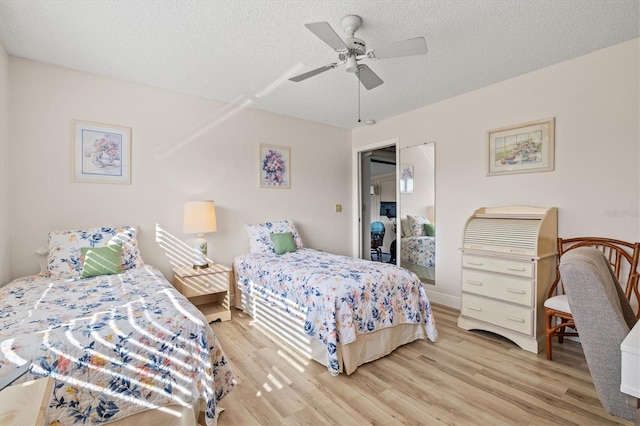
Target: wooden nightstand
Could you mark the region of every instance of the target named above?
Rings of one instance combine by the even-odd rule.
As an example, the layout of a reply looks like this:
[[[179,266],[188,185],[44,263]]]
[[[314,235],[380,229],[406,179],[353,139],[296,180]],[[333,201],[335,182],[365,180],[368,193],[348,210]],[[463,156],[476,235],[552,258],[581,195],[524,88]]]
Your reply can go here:
[[[218,320],[225,321],[230,320],[231,316],[230,307],[230,296],[229,291],[232,281],[232,268],[218,264],[212,264],[207,268],[199,269],[195,269],[190,266],[174,267],[174,285],[178,291],[186,297],[205,315],[206,319],[210,322]]]
[[[55,380],[49,377],[33,380],[9,386],[0,391],[0,424],[4,426],[21,425],[31,425],[38,426],[48,424],[47,414],[52,395]]]

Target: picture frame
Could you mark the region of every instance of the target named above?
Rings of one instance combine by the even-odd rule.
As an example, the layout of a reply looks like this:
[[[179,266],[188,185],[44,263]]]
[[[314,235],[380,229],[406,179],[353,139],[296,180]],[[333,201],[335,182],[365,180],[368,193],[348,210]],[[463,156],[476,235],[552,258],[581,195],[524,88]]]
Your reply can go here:
[[[262,144],[260,146],[260,159],[259,163],[260,183],[260,188],[286,189],[290,189],[291,168],[290,147]]]
[[[131,184],[131,128],[121,126],[77,120],[72,120],[71,126],[72,144],[72,182],[96,183]]]
[[[488,131],[488,145],[489,151],[488,176],[502,175],[520,173],[554,171],[555,131],[555,119],[554,117],[496,129]]]
[[[400,171],[400,177],[399,181],[400,185],[400,193],[414,193],[414,170],[413,165],[409,164],[401,164]]]

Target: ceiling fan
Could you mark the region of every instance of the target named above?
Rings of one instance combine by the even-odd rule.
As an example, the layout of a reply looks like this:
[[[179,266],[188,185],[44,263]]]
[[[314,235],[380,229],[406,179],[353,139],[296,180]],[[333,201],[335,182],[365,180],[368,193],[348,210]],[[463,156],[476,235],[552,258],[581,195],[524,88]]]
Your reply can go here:
[[[354,37],[355,32],[362,26],[362,19],[356,15],[347,15],[341,21],[341,25],[348,36],[344,41],[327,22],[320,22],[305,24],[308,29],[338,53],[338,61],[292,77],[288,80],[299,82],[321,73],[345,64],[347,72],[354,73],[366,89],[370,90],[383,84],[383,80],[368,66],[359,62],[365,59],[383,59],[406,56],[423,55],[427,53],[427,46],[424,37],[419,37],[400,41],[374,49],[366,50],[366,43],[361,39]]]

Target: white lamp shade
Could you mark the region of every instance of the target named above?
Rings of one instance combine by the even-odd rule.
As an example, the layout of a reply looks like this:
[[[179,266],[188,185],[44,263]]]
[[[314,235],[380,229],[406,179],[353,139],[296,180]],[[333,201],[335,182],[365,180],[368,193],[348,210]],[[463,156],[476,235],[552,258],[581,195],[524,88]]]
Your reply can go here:
[[[215,206],[213,201],[196,201],[184,203],[183,232],[187,234],[202,234],[217,231],[217,224],[216,219]]]

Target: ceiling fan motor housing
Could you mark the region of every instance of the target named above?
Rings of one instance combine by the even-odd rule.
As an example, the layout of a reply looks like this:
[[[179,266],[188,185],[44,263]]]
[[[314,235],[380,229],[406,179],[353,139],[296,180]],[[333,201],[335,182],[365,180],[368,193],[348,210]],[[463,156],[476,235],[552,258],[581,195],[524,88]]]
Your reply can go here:
[[[348,48],[348,52],[357,55],[361,55],[365,54],[366,50],[366,46],[365,42],[361,39],[353,37],[348,37],[344,41]]]

